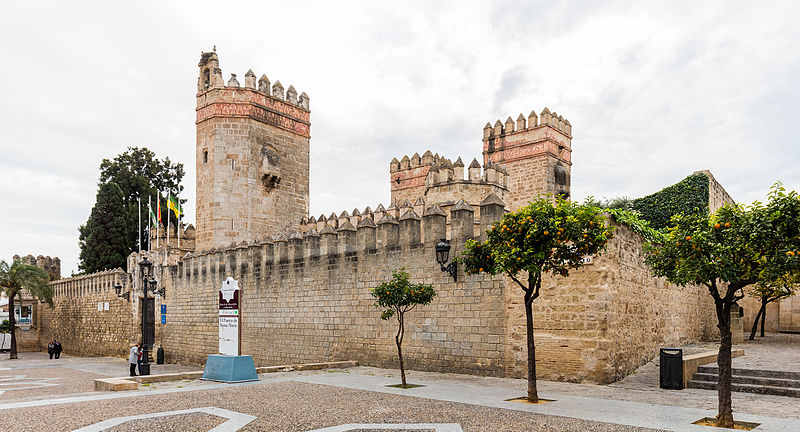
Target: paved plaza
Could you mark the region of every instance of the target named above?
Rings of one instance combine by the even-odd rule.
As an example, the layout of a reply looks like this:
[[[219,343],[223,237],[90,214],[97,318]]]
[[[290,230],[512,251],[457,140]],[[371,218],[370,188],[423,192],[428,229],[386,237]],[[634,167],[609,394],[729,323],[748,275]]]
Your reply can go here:
[[[227,384],[195,380],[186,380],[139,385],[139,390],[120,392],[93,392],[92,382],[94,378],[127,375],[127,363],[122,359],[64,357],[56,362],[39,353],[21,353],[21,360],[0,360],[0,430],[31,431],[238,431],[312,431],[316,432],[373,431],[633,431],[712,431],[721,429],[692,425],[691,421],[716,414],[716,391],[694,389],[668,391],[657,388],[657,363],[653,361],[626,379],[608,386],[539,381],[540,396],[556,401],[538,405],[507,401],[525,395],[525,380],[410,371],[409,381],[424,387],[404,390],[386,386],[400,382],[397,370],[364,367],[262,374],[258,382]],[[735,419],[763,424],[756,431],[800,431],[800,415],[797,398],[733,393]],[[764,339],[738,345],[747,353],[733,362],[738,367],[774,366],[776,358],[793,360],[798,353],[799,335],[769,335]],[[153,373],[185,372],[198,367],[153,364]],[[713,348],[713,343],[684,347],[689,353]]]

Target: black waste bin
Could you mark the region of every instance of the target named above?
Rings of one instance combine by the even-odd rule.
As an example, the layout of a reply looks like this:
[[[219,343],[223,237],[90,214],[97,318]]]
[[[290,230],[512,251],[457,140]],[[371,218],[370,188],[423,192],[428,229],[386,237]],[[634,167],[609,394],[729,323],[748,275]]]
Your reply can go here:
[[[164,349],[161,347],[160,346],[157,350],[157,364],[164,364]]]
[[[682,349],[678,348],[660,348],[660,388],[665,389],[671,389],[678,390],[683,389],[683,360]]]

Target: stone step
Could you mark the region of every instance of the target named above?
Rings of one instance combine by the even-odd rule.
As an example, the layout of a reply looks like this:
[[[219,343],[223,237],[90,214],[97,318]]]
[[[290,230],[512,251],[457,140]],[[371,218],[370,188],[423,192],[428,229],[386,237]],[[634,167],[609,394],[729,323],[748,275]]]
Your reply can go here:
[[[735,392],[740,392],[770,395],[784,396],[800,398],[800,389],[796,388],[777,387],[756,385],[732,383],[731,386],[731,390]],[[692,379],[687,383],[687,387],[691,388],[713,390],[717,389],[717,381],[701,381]]]
[[[733,375],[732,380],[733,383],[778,387],[795,388],[800,389],[800,380],[758,377]],[[718,382],[718,375],[709,373],[695,373],[691,380],[699,381]]]
[[[796,380],[800,380],[800,372],[788,371],[761,370],[757,369],[745,369],[735,368],[731,371],[733,375],[742,376],[772,378]],[[697,373],[718,374],[718,366],[700,366]]]

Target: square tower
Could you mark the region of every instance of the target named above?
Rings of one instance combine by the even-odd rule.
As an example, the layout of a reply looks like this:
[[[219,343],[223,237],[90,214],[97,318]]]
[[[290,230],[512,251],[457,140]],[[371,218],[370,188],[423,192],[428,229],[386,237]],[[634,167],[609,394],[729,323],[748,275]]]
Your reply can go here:
[[[309,203],[309,167],[310,121],[309,98],[305,93],[298,95],[292,85],[285,92],[279,80],[272,87],[265,74],[257,81],[252,69],[246,74],[244,87],[240,86],[235,74],[224,84],[216,52],[208,52],[201,55],[196,110],[197,223],[196,240],[197,250],[219,247],[276,234],[280,231],[298,228],[303,217],[307,216]]]
[[[487,122],[483,132],[483,149],[484,163],[495,162],[504,166],[508,172],[508,200],[506,204],[512,211],[526,204],[540,195],[549,194],[567,199],[570,197],[571,161],[571,124],[567,120],[546,108],[541,113],[541,119],[532,111],[527,119],[521,113],[515,122],[510,116],[504,124],[498,119],[494,126]]]

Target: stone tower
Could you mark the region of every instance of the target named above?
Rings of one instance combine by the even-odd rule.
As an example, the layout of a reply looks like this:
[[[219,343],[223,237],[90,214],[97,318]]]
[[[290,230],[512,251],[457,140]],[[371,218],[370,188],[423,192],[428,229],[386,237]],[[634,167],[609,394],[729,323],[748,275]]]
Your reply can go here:
[[[296,229],[308,213],[309,199],[309,166],[310,120],[309,99],[305,92],[299,95],[292,85],[285,91],[279,80],[272,85],[264,74],[258,80],[252,70],[246,73],[243,87],[233,73],[226,84],[223,79],[217,52],[203,52],[199,64],[196,115],[197,219],[196,242],[197,250],[229,245],[233,242],[250,241],[288,229]]]
[[[521,113],[515,122],[510,116],[504,124],[498,119],[494,126],[487,122],[483,132],[483,146],[484,166],[491,161],[503,165],[508,172],[508,196],[507,205],[513,211],[541,194],[550,194],[566,198],[570,198],[571,160],[571,123],[546,107],[541,113],[540,119],[533,110],[526,119]]]

